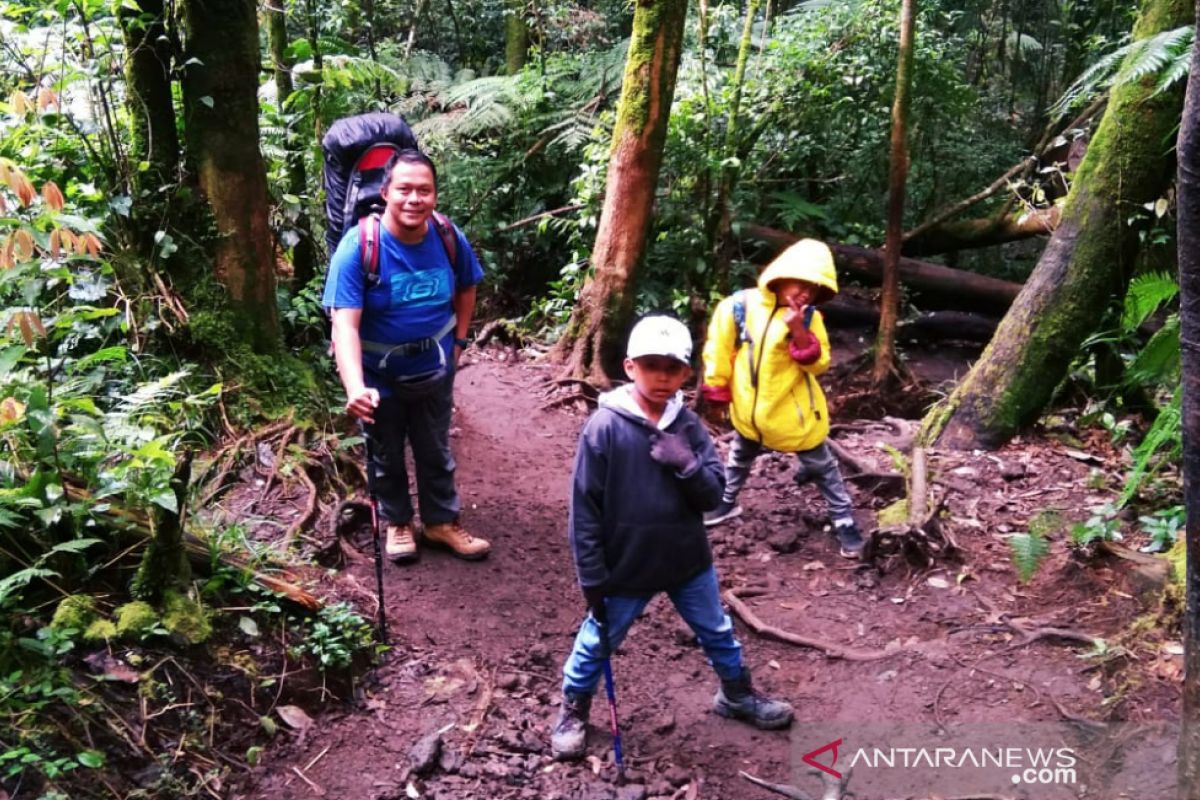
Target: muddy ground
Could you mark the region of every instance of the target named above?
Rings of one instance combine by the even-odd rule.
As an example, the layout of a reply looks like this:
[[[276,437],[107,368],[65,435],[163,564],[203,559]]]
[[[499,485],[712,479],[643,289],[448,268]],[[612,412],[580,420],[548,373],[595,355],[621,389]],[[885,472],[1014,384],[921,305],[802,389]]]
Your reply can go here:
[[[623,798],[765,798],[773,795],[739,777],[742,771],[776,782],[799,782],[816,795],[818,779],[797,773],[800,752],[788,733],[762,733],[710,713],[715,677],[667,601],[656,599],[614,660],[628,780],[620,789],[613,781],[611,740],[602,696],[593,708],[589,758],[577,764],[556,764],[548,755],[548,732],[558,708],[559,670],[584,611],[564,535],[570,465],[584,405],[546,391],[550,370],[501,349],[475,354],[459,376],[454,434],[465,524],[495,547],[488,561],[468,564],[427,548],[416,565],[384,567],[393,648],[383,664],[332,703],[315,687],[294,697],[315,721],[299,731],[285,727],[257,768],[237,781],[230,796],[245,798]],[[1066,528],[1119,488],[1122,464],[1102,433],[1057,441],[1059,432],[1080,436],[1065,419],[1060,431],[1043,431],[992,453],[932,453],[933,495],[946,501],[942,523],[959,552],[924,569],[897,558],[861,565],[839,558],[815,487],[794,487],[789,461],[777,455],[760,459],[742,500],[746,514],[712,533],[723,589],[756,588],[744,601],[763,621],[827,644],[826,650],[765,639],[737,620],[737,632],[759,685],[796,705],[798,732],[820,737],[838,721],[890,720],[946,728],[973,722],[1177,719],[1181,657],[1163,629],[1133,624],[1157,603],[1126,562],[1107,555],[1084,561],[1068,552]],[[879,473],[895,468],[884,443],[904,449],[904,425],[846,419],[835,412],[835,439]],[[1036,519],[1050,530],[1050,556],[1030,583],[1019,583],[1006,540]],[[875,528],[875,512],[897,494],[862,480],[853,488],[860,525]],[[1082,639],[1038,633],[1025,645],[1026,632],[1048,629],[1103,637],[1109,650],[1102,658],[1081,658],[1092,649]],[[942,356],[928,362],[924,377],[935,387],[965,366]],[[375,585],[369,561],[346,567],[363,587]],[[1075,785],[1066,796],[1105,796]],[[853,648],[852,658],[836,657],[838,648]]]

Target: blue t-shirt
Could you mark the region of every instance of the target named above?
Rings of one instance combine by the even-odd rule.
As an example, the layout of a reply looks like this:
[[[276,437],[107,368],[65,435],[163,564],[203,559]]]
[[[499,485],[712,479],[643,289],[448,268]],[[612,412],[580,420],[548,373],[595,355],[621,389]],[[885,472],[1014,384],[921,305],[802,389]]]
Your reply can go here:
[[[458,264],[452,268],[443,242],[431,221],[424,239],[417,245],[405,244],[393,236],[384,225],[380,224],[379,280],[368,288],[362,261],[358,225],[351,227],[343,236],[331,260],[322,301],[325,308],[355,308],[363,310],[359,333],[362,341],[393,345],[419,341],[435,335],[445,327],[454,311],[452,303],[455,292],[477,285],[483,280],[483,269],[462,232],[456,226],[454,230],[458,245]],[[441,356],[436,348],[411,356],[388,355],[383,369],[378,368],[383,355],[364,349],[363,360],[366,382],[375,388],[385,388],[385,378],[417,375],[437,369]],[[452,329],[442,337],[441,346],[447,362],[451,360],[454,334]]]

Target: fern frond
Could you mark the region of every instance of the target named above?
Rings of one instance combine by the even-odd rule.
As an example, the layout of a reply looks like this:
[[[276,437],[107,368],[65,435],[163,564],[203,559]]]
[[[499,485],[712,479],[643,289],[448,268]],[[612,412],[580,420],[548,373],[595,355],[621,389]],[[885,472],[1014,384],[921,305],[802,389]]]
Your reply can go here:
[[[1173,60],[1182,42],[1186,49],[1186,43],[1192,36],[1192,26],[1184,26],[1179,28],[1161,32],[1155,35],[1133,43],[1129,53],[1122,63],[1121,67],[1111,83],[1117,85],[1137,81],[1149,75],[1157,73],[1166,65]]]
[[[1031,532],[1012,535],[1008,540],[1013,563],[1017,570],[1019,579],[1023,583],[1027,583],[1035,573],[1049,551],[1048,543],[1040,533]]]
[[[1194,40],[1194,26],[1187,25],[1125,44],[1103,57],[1079,76],[1050,109],[1055,116],[1061,116],[1105,90],[1157,74],[1155,93],[1160,92],[1168,88],[1187,74]]]
[[[1125,298],[1122,319],[1122,327],[1128,333],[1137,328],[1164,303],[1176,297],[1179,292],[1179,286],[1174,276],[1166,272],[1158,272],[1138,275],[1131,281]]]
[[[1140,444],[1135,449],[1133,453],[1134,465],[1127,478],[1125,486],[1116,503],[1117,507],[1124,507],[1136,493],[1148,475],[1152,473],[1152,463],[1156,454],[1164,448],[1169,448],[1166,460],[1170,460],[1182,450],[1182,384],[1176,390],[1170,403],[1162,409]]]
[[[1178,315],[1172,315],[1161,329],[1157,331],[1143,347],[1126,369],[1124,379],[1127,384],[1134,385],[1161,384],[1173,382],[1177,377],[1181,368],[1180,335],[1180,321]]]

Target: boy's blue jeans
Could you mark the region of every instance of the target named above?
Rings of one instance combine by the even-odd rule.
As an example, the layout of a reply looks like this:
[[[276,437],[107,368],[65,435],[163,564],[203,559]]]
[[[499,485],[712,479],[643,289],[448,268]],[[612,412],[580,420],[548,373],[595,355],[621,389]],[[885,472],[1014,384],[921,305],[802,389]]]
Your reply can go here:
[[[696,635],[712,666],[722,680],[732,680],[740,677],[742,669],[742,646],[734,637],[732,623],[721,604],[716,568],[710,567],[690,581],[667,593],[674,606]],[[589,696],[594,693],[602,674],[602,664],[606,651],[601,641],[601,629],[590,613],[585,619],[575,639],[574,646],[563,668],[563,691],[569,693]],[[624,639],[635,620],[653,597],[608,596],[605,601],[610,649],[614,652]]]

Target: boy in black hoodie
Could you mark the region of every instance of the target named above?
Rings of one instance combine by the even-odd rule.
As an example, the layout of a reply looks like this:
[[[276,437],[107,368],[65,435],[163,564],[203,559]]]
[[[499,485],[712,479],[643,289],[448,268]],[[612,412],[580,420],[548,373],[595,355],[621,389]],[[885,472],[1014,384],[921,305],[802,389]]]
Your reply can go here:
[[[792,722],[792,707],[754,692],[730,619],[721,606],[718,583],[702,515],[719,504],[724,486],[723,471],[712,442],[696,415],[684,406],[679,389],[690,375],[691,337],[685,326],[671,317],[653,316],[641,320],[631,332],[624,364],[632,383],[600,396],[599,407],[583,428],[575,463],[568,533],[580,583],[589,609],[564,668],[563,701],[551,742],[556,759],[580,758],[586,749],[586,721],[606,656],[619,646],[636,618],[657,592],[665,592],[696,635],[722,684],[713,701],[719,715],[745,720],[762,729],[785,728]]]

